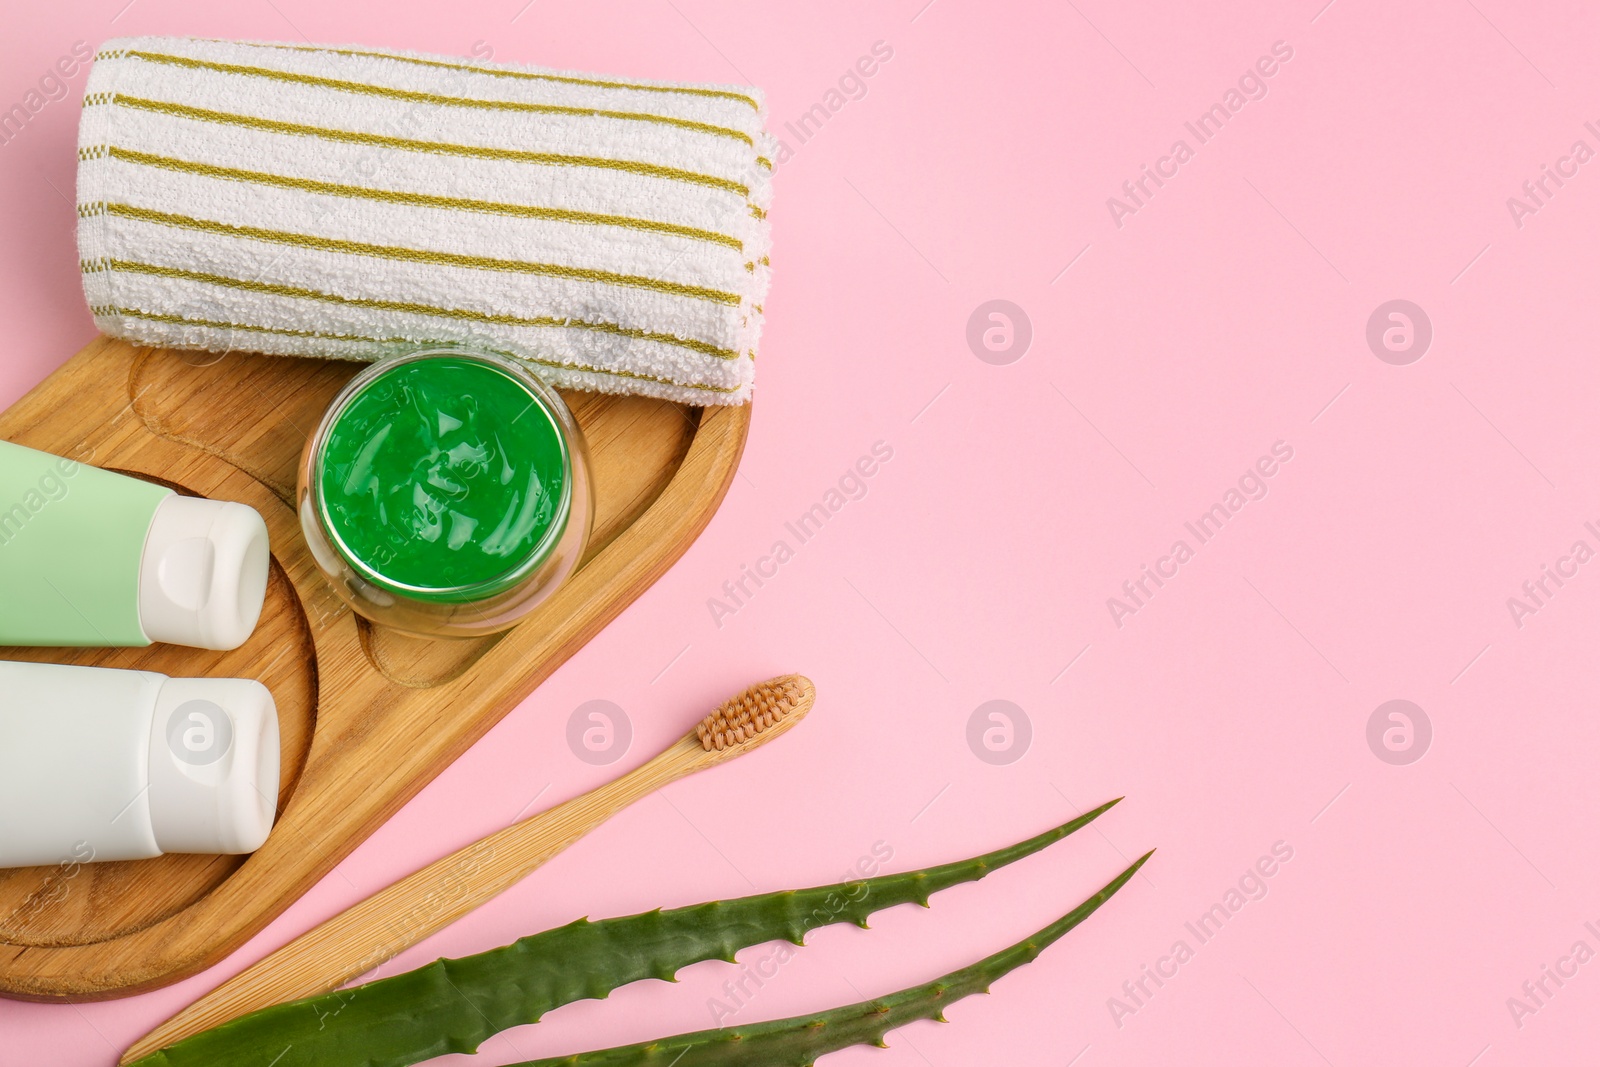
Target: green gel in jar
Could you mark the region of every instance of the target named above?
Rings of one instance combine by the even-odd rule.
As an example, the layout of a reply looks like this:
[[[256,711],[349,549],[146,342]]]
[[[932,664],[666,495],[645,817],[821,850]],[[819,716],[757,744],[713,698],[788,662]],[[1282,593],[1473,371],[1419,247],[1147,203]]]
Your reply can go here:
[[[560,539],[570,515],[571,457],[561,421],[527,384],[491,360],[461,355],[441,355],[398,362],[364,383],[329,414],[312,476],[318,480],[323,525],[337,552],[363,579],[402,597],[446,603],[469,603],[512,587],[540,565]]]
[[[358,373],[335,398],[303,450],[295,501],[307,547],[333,593],[364,618],[405,633],[429,637],[476,637],[503,631],[520,621],[559,589],[584,558],[593,519],[594,498],[583,432],[559,394],[523,361],[492,352],[440,347],[388,355]]]

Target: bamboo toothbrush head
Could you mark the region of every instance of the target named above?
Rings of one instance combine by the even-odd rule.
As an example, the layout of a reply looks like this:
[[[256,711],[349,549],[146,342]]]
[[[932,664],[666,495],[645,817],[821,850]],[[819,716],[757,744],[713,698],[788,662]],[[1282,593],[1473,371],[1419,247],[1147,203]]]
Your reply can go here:
[[[697,725],[694,733],[704,751],[727,759],[766,742],[794,726],[812,707],[816,696],[813,684],[806,676],[795,674],[775,678],[753,686],[725,702]]]

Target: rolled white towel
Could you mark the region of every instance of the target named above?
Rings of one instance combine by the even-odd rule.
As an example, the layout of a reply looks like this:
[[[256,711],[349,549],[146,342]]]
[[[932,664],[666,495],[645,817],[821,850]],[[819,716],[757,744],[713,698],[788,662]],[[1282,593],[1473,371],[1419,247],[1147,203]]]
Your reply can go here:
[[[697,405],[747,402],[768,282],[772,140],[760,92],[749,87],[655,83],[371,49],[146,37],[108,41],[101,47],[87,85],[79,139],[79,248],[86,296],[101,331],[146,345],[369,359],[435,342],[489,349],[526,359],[556,385],[601,392],[645,394]]]

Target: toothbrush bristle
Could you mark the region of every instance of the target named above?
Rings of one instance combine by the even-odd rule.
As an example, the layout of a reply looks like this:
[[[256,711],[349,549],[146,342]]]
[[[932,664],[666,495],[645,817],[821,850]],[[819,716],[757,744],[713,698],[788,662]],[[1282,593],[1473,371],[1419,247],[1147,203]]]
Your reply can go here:
[[[814,688],[810,680],[800,675],[787,675],[755,685],[724,703],[697,726],[697,735],[705,751],[718,751],[745,742],[774,727],[795,713],[803,714],[815,698]]]

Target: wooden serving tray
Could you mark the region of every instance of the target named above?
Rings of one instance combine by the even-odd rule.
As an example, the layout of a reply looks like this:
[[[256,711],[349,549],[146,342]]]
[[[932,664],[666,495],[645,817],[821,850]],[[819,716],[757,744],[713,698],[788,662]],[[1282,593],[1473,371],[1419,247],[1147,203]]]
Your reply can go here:
[[[123,650],[0,649],[0,657],[154,670],[173,676],[255,677],[272,689],[279,710],[283,775],[277,824],[265,846],[250,857],[167,856],[142,861],[0,870],[0,996],[36,1000],[87,1000],[120,997],[174,982],[218,962],[276,917],[665,572],[706,526],[734,475],[749,425],[749,406],[699,409],[647,398],[565,394],[588,439],[596,497],[595,526],[585,563],[554,596],[513,630],[488,638],[424,641],[358,619],[329,589],[311,559],[291,503],[302,444],[337,391],[360,369],[360,364],[255,355],[189,353],[144,349],[102,336],[0,417],[0,437],[207,496],[249,503],[265,517],[273,548],[272,570],[262,622],[244,647],[225,654],[167,646]]]

